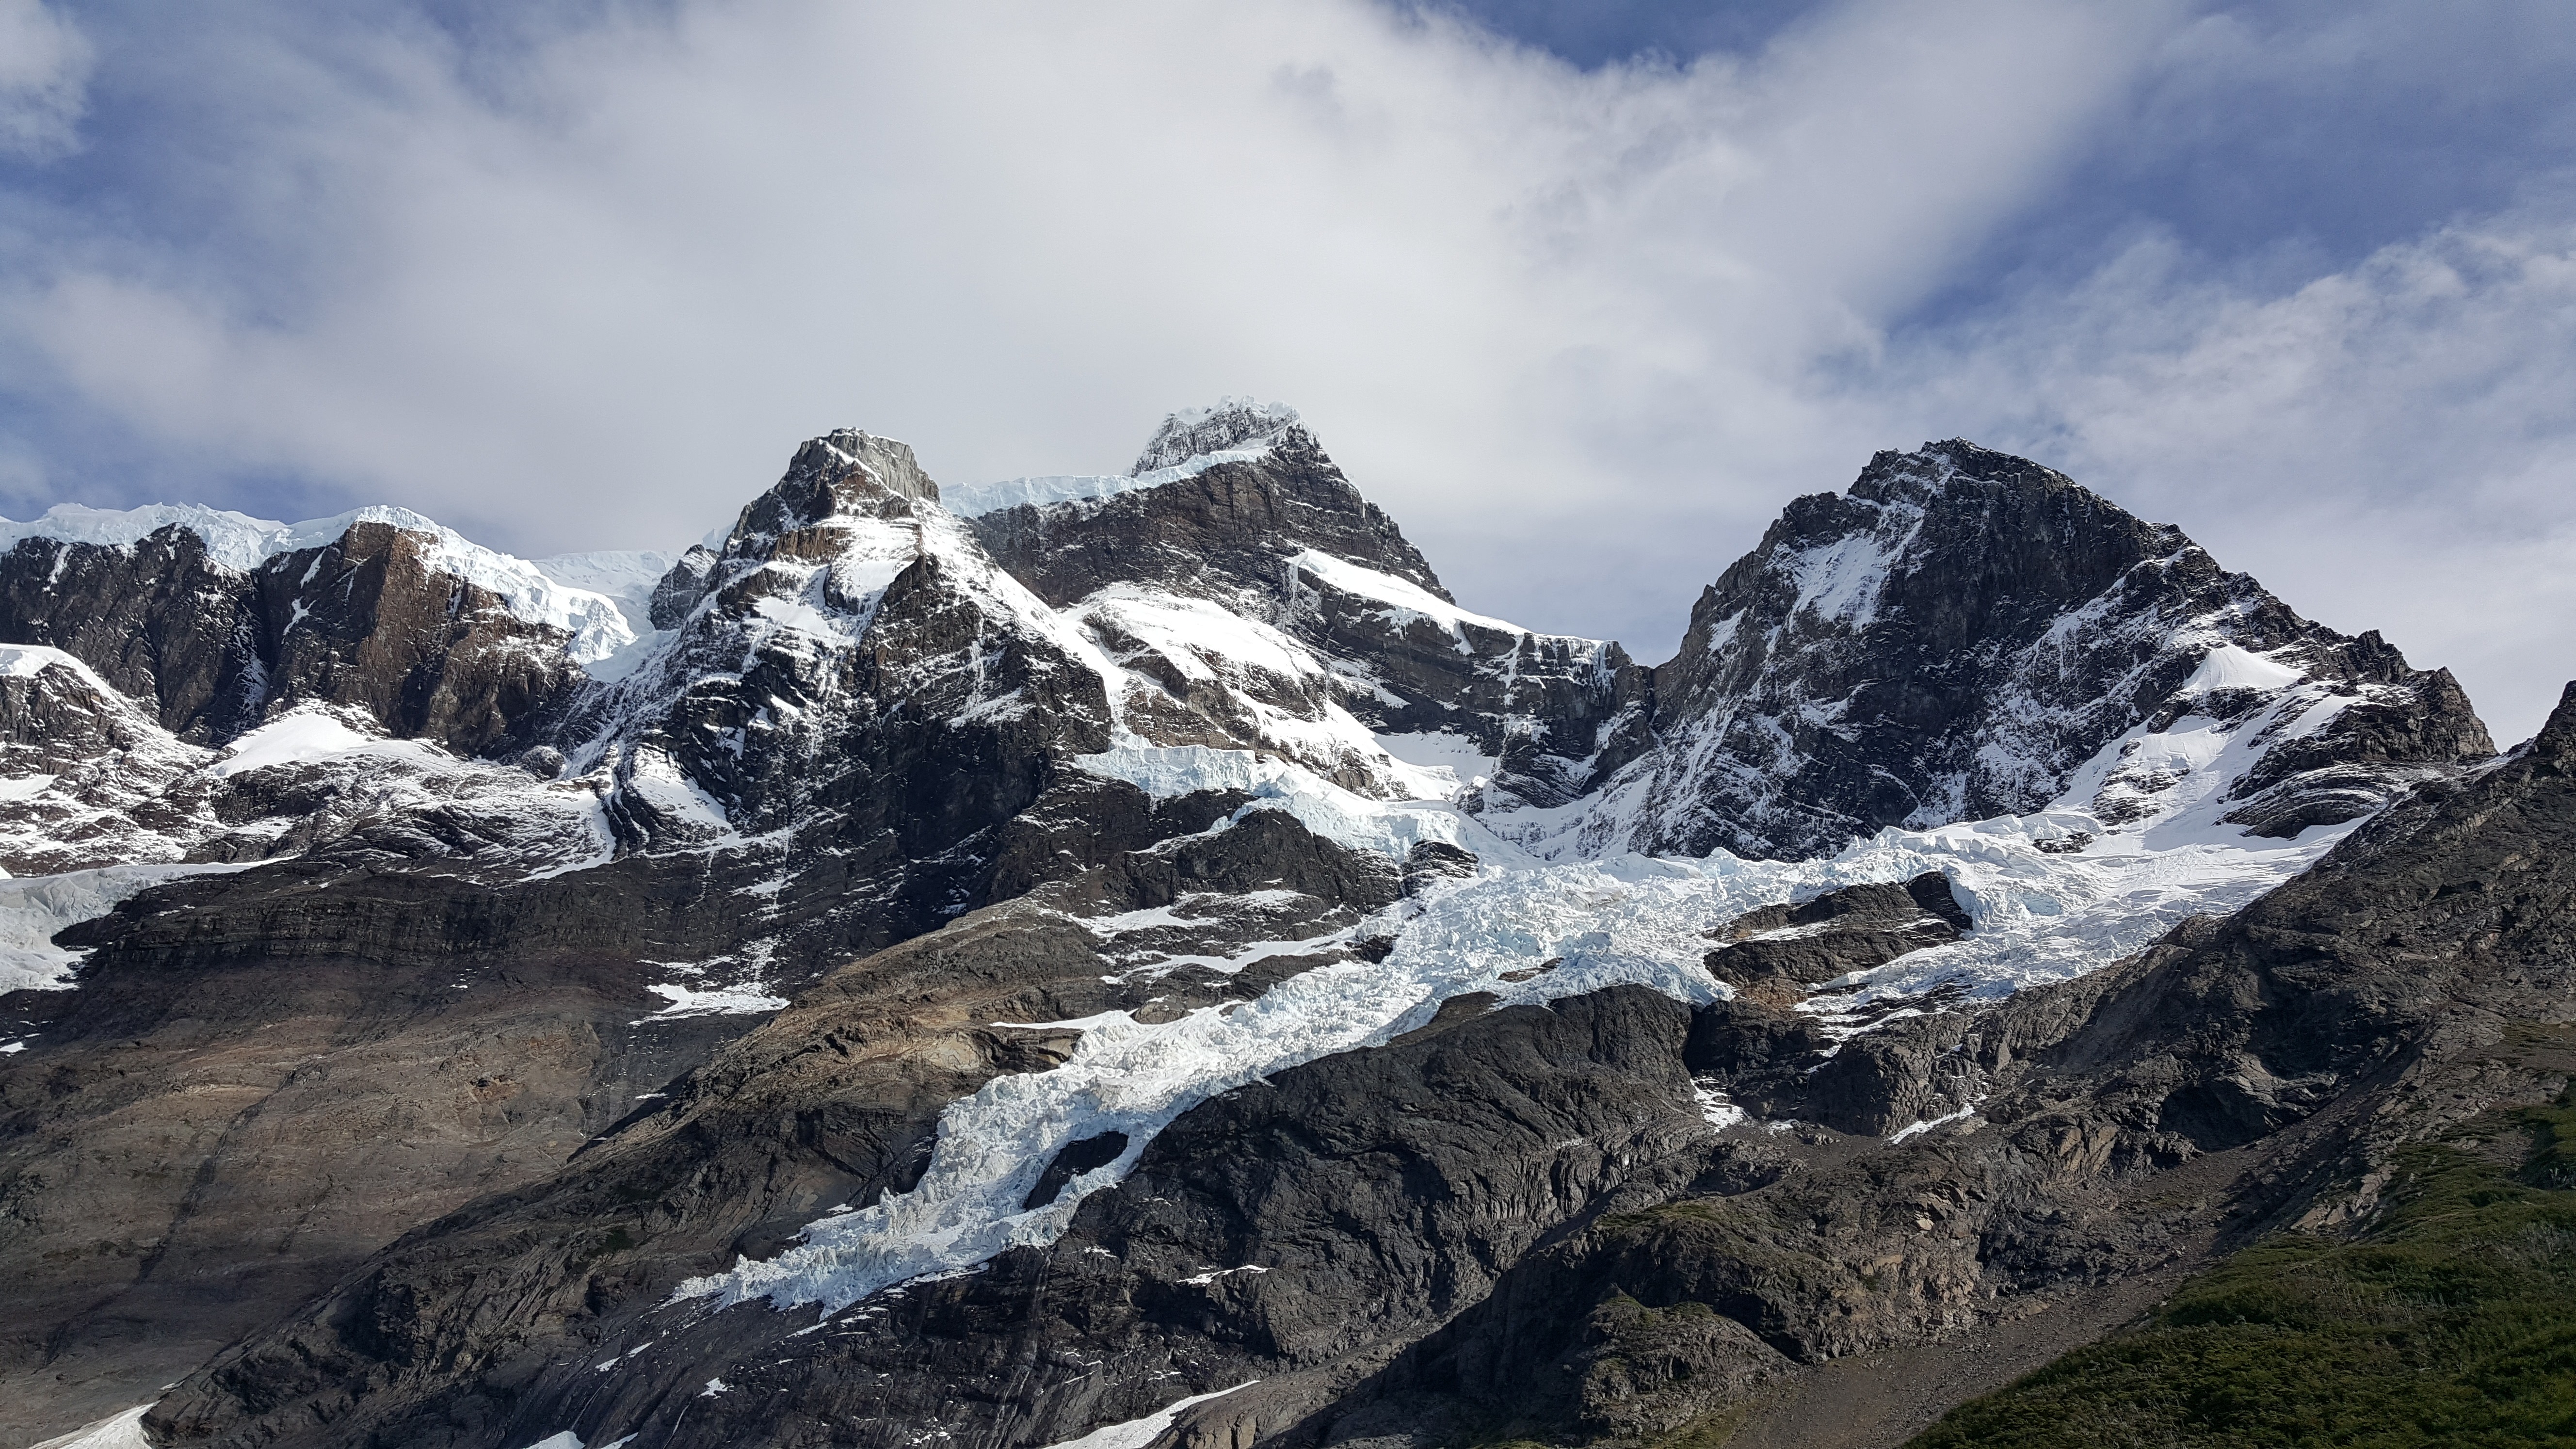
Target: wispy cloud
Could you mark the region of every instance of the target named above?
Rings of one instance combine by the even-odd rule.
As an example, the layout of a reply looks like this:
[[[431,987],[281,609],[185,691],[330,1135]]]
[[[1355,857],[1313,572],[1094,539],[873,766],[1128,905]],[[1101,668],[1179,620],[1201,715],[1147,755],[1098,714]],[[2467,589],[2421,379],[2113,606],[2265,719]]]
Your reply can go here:
[[[78,26],[38,0],[0,0],[0,152],[39,160],[63,153],[76,143],[76,127],[84,108],[85,89],[93,58],[90,45]]]

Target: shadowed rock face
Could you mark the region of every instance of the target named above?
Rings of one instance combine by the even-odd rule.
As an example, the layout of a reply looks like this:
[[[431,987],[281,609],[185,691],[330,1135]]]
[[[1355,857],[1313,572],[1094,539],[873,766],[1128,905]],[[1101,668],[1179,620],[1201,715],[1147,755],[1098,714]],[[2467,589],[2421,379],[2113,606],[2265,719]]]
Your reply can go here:
[[[128,548],[30,537],[0,558],[0,640],[56,647],[88,664],[122,692],[156,706],[162,726],[192,744],[223,744],[276,712],[307,701],[357,706],[396,736],[428,738],[468,755],[498,752],[533,744],[547,708],[563,699],[582,676],[561,650],[567,634],[517,618],[488,590],[431,566],[420,536],[381,522],[361,522],[329,546],[275,555],[246,575],[211,562],[197,533],[172,524]]]
[[[192,530],[173,525],[123,549],[37,538],[22,540],[0,559],[0,640],[57,647],[83,661],[125,695],[146,703],[171,732],[198,743],[228,738],[257,718],[266,686],[252,670],[263,634],[256,590],[245,577],[208,561],[203,540]]]
[[[1735,988],[1739,997],[1776,1006],[1793,1006],[1815,987],[1847,974],[1879,966],[1910,952],[1954,941],[1973,924],[1957,903],[1947,878],[1934,872],[1903,883],[1863,884],[1832,891],[1802,904],[1765,907],[1710,933],[1726,942],[1707,956],[1705,963],[1713,976]]]
[[[307,700],[359,706],[401,737],[431,739],[467,755],[497,754],[534,744],[546,710],[560,702],[582,677],[562,652],[559,633],[514,617],[491,592],[467,581],[439,575],[425,560],[419,536],[383,523],[360,523],[334,545],[272,557],[255,576],[264,644],[257,672],[267,677],[269,711]]]

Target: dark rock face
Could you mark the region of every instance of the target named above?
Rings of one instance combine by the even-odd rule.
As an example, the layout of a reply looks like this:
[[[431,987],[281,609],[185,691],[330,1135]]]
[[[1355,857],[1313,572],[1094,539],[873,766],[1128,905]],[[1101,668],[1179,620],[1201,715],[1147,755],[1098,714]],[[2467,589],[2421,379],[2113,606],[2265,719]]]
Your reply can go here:
[[[471,756],[532,744],[547,707],[559,701],[581,676],[562,650],[565,632],[516,618],[492,592],[432,566],[420,536],[381,522],[360,522],[330,546],[276,555],[247,575],[213,563],[197,533],[175,523],[127,548],[31,537],[0,558],[0,640],[57,647],[93,668],[123,693],[154,704],[163,727],[191,743],[223,744],[279,710],[309,701],[360,707],[396,736],[427,738]]]
[[[715,567],[718,556],[703,545],[691,545],[657,584],[651,597],[649,620],[655,630],[674,630],[682,625],[706,590],[707,582]]]
[[[1124,1132],[1112,1130],[1081,1139],[1066,1146],[1048,1166],[1038,1183],[1023,1200],[1023,1209],[1043,1207],[1056,1201],[1074,1177],[1112,1163],[1127,1149],[1131,1139]]]
[[[256,719],[266,688],[252,668],[263,632],[255,594],[244,577],[210,561],[196,532],[174,524],[125,549],[30,537],[0,557],[0,640],[56,647],[89,665],[120,692],[149,704],[168,730],[197,743],[225,740]]]
[[[679,1281],[725,1267],[747,1238],[910,1187],[923,1169],[940,1109],[994,1076],[1060,1065],[1081,1033],[997,1028],[994,1022],[1075,1020],[1157,999],[1184,1008],[1256,995],[1270,981],[1195,969],[1106,982],[1101,940],[1072,914],[1143,909],[1263,888],[1294,899],[1207,917],[1189,933],[1195,945],[1345,924],[1395,898],[1391,870],[1313,836],[1280,812],[1257,812],[1236,829],[1118,858],[1107,866],[846,966],[687,1079],[544,1187],[488,1199],[398,1245],[270,1340],[252,1340],[215,1370],[205,1393],[173,1398],[168,1442],[226,1441],[241,1433],[328,1442],[480,1443],[596,1395],[603,1381],[588,1364],[671,1332],[661,1307]],[[750,1304],[695,1322],[635,1362],[660,1364],[653,1382],[675,1391],[700,1358],[727,1362],[807,1321]],[[542,1308],[548,1326],[494,1321],[486,1306],[495,1292]],[[1283,968],[1308,969],[1350,956],[1332,951]],[[688,1393],[671,1392],[671,1411],[690,1407]],[[639,1373],[632,1392],[657,1394]],[[688,1379],[689,1394],[719,1369]]]
[[[430,739],[466,755],[500,754],[535,743],[546,712],[572,690],[582,675],[562,652],[563,633],[516,618],[490,590],[433,569],[418,535],[381,522],[357,523],[334,545],[272,557],[253,577],[262,627],[258,660],[242,667],[267,681],[262,708],[272,711],[310,700],[361,707],[398,737]]]
[[[1656,851],[1792,858],[1827,852],[1876,829],[2034,812],[2058,796],[2087,761],[2127,733],[2189,717],[2237,724],[2271,703],[2283,680],[2305,675],[2346,703],[2326,723],[2303,734],[2288,725],[2232,790],[2248,819],[2278,832],[2354,818],[2442,769],[2490,756],[2494,747],[2447,671],[2418,672],[2374,633],[2350,639],[2302,619],[2247,576],[2227,573],[2176,528],[2145,523],[2043,466],[1952,440],[1912,454],[1879,453],[1846,494],[1803,497],[1700,598],[1679,656],[1654,671],[1652,729],[1661,745],[1613,785],[1626,809],[1593,830]],[[2145,764],[2112,770],[2088,805],[2113,825],[2148,814],[2170,781]],[[2262,656],[2242,678],[2202,668],[2220,647]]]
[[[1812,988],[1849,973],[1881,965],[1909,952],[1954,941],[1972,925],[1958,905],[1946,877],[1936,872],[1899,884],[1863,884],[1834,890],[1803,904],[1766,907],[1737,919],[1717,933],[1727,942],[1705,958],[1711,974],[1737,988],[1740,997],[1777,1006],[1793,1005]]]

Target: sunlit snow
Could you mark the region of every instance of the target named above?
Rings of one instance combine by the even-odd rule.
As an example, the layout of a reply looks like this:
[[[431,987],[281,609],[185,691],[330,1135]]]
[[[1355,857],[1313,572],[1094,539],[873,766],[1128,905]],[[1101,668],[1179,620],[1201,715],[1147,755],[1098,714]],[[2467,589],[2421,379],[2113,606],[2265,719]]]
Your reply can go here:
[[[140,1421],[153,1405],[146,1404],[130,1408],[110,1417],[93,1422],[75,1431],[31,1445],[29,1449],[153,1449]]]

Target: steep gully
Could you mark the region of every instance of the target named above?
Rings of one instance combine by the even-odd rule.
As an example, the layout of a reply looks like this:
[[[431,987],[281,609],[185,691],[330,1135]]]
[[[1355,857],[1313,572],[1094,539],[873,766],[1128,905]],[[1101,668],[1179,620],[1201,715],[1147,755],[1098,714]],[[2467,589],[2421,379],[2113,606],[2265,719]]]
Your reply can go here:
[[[1682,657],[1663,667],[1468,614],[1284,410],[1232,407],[1176,418],[1124,479],[1027,480],[946,506],[904,449],[857,433],[816,440],[724,536],[626,589],[624,641],[568,586],[550,595],[449,539],[359,519],[334,542],[255,557],[203,523],[88,544],[33,535],[0,563],[21,649],[3,681],[35,788],[10,804],[32,868],[202,867],[58,938],[78,988],[8,998],[38,1030],[7,1063],[12,1257],[40,1265],[48,1327],[11,1351],[45,1428],[121,1404],[260,1323],[147,1417],[160,1442],[525,1443],[541,1438],[880,1443],[934,1431],[1036,1445],[1259,1378],[1183,1414],[1176,1434],[1438,1439],[1512,1423],[1574,1436],[1656,1434],[1852,1353],[1964,1331],[2136,1274],[2200,1230],[2109,1232],[2126,1178],[2242,1147],[2159,1128],[2152,1146],[2080,1151],[2064,1182],[1977,1167],[1976,1190],[2061,1215],[1923,1262],[1847,1272],[1858,1241],[1759,1217],[1777,1202],[1877,1213],[1920,1158],[2002,1138],[2039,1059],[2095,1022],[2110,960],[2288,879],[2391,798],[2454,781],[2490,747],[2449,677],[2310,624],[2191,545],[2032,465],[1955,443],[1877,458],[1848,494],[1804,499],[1700,601]],[[173,1345],[154,1284],[190,1283],[203,1338]],[[1640,1369],[1626,1302],[1682,1357]],[[251,1106],[198,1106],[209,1076],[239,1066]],[[1684,1243],[1715,1202],[1756,1218]],[[2069,1183],[2103,1207],[2068,1227]]]

